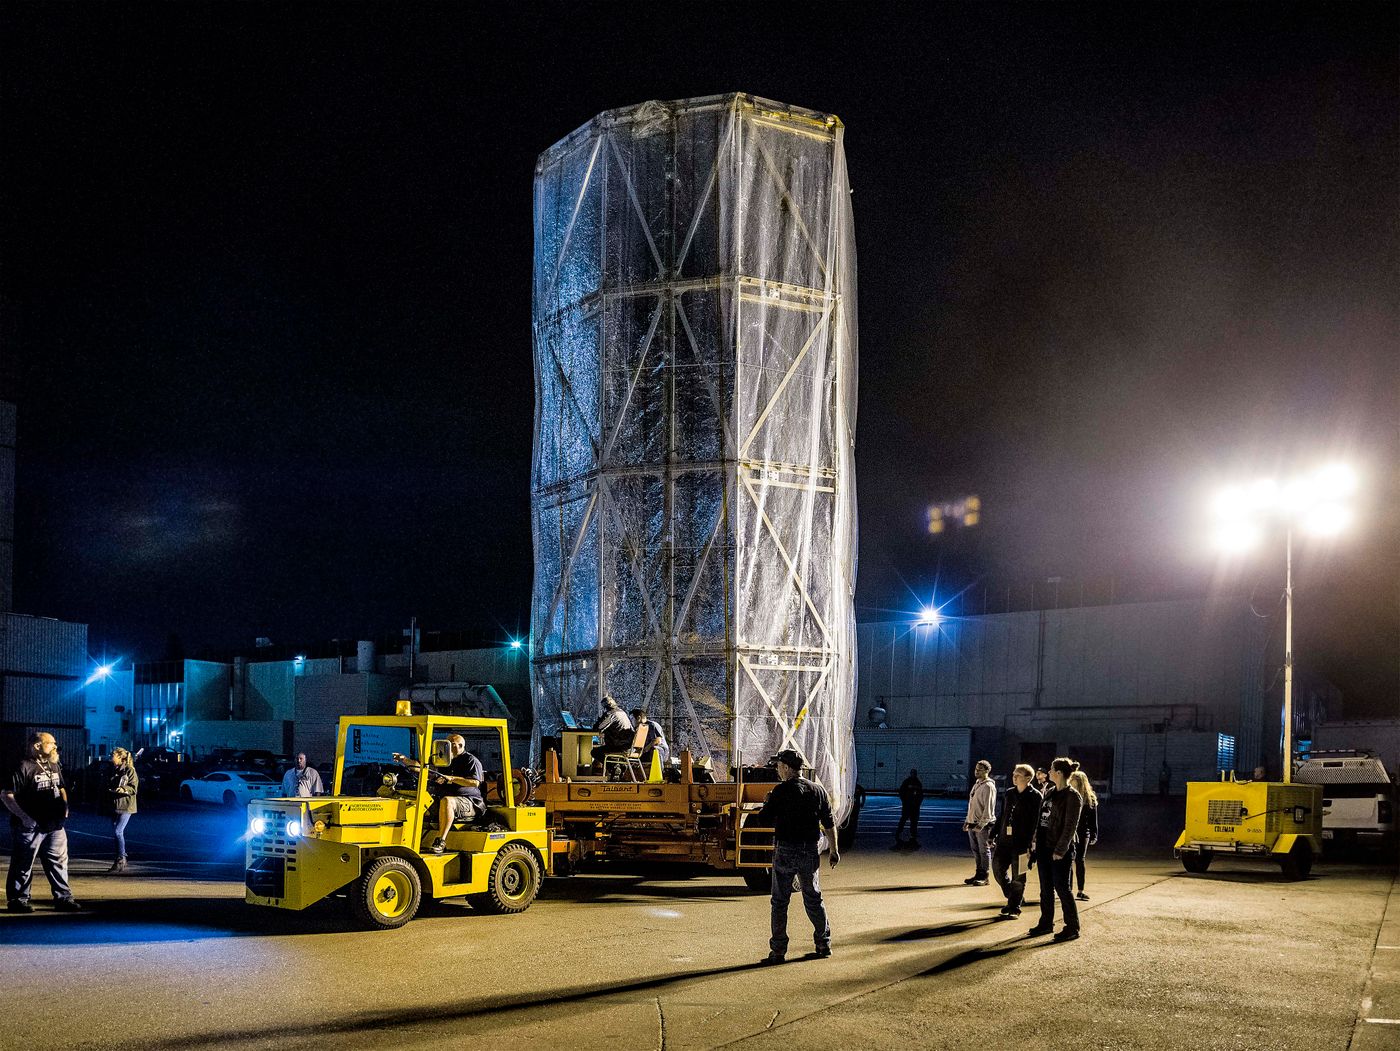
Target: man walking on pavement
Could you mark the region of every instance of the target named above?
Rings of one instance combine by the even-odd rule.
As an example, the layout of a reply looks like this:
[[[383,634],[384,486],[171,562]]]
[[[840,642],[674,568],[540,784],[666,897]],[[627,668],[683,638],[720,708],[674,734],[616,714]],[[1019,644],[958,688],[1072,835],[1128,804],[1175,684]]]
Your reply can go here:
[[[324,794],[323,783],[318,770],[308,764],[307,757],[303,751],[296,755],[295,765],[287,770],[282,780],[281,789],[283,797],[312,797]]]
[[[800,776],[805,759],[795,750],[785,749],[774,757],[780,782],[770,793],[754,822],[755,826],[775,829],[772,872],[770,953],[761,963],[778,964],[784,963],[788,946],[787,915],[795,879],[800,885],[805,909],[814,929],[814,957],[826,958],[831,955],[831,931],[821,892],[818,871],[823,837],[829,846],[832,869],[840,862],[829,797],[823,787]]]
[[[975,767],[976,778],[969,794],[969,801],[964,826],[975,863],[974,875],[964,880],[965,884],[973,886],[986,886],[988,882],[991,831],[995,823],[996,805],[996,785],[990,780],[991,764],[986,760],[979,760]]]
[[[898,792],[901,803],[901,815],[896,829],[894,846],[890,849],[898,850],[903,847],[902,835],[906,820],[910,826],[909,849],[918,849],[919,845],[918,835],[919,817],[922,801],[924,797],[924,789],[917,775],[917,769],[911,769],[909,775],[901,784]]]
[[[56,910],[77,911],[82,907],[74,900],[68,881],[68,853],[65,824],[69,812],[66,786],[54,736],[46,731],[30,734],[26,756],[15,769],[10,783],[0,793],[0,801],[10,813],[13,850],[6,886],[8,909],[13,912],[34,912],[29,900],[34,860],[38,857],[50,885]]]

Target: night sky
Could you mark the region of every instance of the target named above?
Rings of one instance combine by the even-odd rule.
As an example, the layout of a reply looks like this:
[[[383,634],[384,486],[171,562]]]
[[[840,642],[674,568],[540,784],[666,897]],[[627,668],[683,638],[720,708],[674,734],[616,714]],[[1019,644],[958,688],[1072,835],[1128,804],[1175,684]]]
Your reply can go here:
[[[1382,5],[830,6],[609,4],[452,6],[10,5],[1,8],[0,392],[20,407],[16,609],[90,623],[93,650],[155,659],[176,631],[187,649],[384,635],[416,615],[427,629],[524,629],[531,581],[529,482],[533,394],[530,325],[532,175],[537,154],[600,111],[642,101],[741,91],[838,114],[846,123],[858,247],[860,347],[858,617],[875,619],[934,598],[952,613],[1019,605],[1057,576],[1063,603],[1080,594],[1152,597],[1251,592],[1261,613],[1277,608],[1282,548],[1224,568],[1206,546],[1204,504],[1216,482],[1350,458],[1366,482],[1357,530],[1332,545],[1298,552],[1298,662],[1344,688],[1352,715],[1394,713],[1400,688],[1400,6]],[[930,537],[926,507],[976,493],[986,509],[979,527]]]

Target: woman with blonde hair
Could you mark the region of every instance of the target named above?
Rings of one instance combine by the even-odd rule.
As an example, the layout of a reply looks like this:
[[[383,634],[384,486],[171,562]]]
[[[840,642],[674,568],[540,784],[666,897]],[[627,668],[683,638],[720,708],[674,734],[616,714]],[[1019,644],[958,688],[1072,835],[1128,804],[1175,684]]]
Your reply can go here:
[[[111,769],[106,781],[107,809],[111,818],[116,854],[114,862],[107,872],[114,874],[124,872],[127,867],[126,847],[124,833],[132,815],[137,812],[137,794],[139,780],[134,764],[134,757],[125,747],[113,748],[111,759]]]
[[[1085,858],[1088,847],[1097,843],[1099,832],[1097,813],[1098,798],[1086,774],[1081,770],[1076,770],[1070,775],[1069,784],[1083,799],[1077,835],[1077,849],[1075,855],[1075,872],[1078,890],[1075,899],[1086,902],[1090,898],[1085,892]]]

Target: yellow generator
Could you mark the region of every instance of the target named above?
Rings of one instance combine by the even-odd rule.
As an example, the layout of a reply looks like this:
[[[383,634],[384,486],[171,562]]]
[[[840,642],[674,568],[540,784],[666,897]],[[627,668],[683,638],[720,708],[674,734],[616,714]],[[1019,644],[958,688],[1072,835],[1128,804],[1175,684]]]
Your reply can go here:
[[[410,715],[403,701],[400,715],[389,717],[351,716],[340,718],[332,795],[312,798],[254,800],[248,807],[245,900],[251,904],[298,911],[332,895],[346,895],[354,918],[369,928],[396,928],[412,920],[424,898],[441,899],[464,896],[475,909],[500,913],[522,913],[536,898],[543,875],[550,871],[552,854],[544,807],[516,805],[506,721],[499,719]],[[444,834],[430,826],[438,809],[427,788],[435,772],[451,764],[451,736],[460,735],[488,773],[481,787],[488,810],[468,825],[455,824]],[[441,835],[446,849],[434,854],[429,845]]]
[[[1204,873],[1217,855],[1277,861],[1285,879],[1296,880],[1308,876],[1314,857],[1321,853],[1322,796],[1319,786],[1306,784],[1224,780],[1217,782],[1187,782],[1186,825],[1174,848],[1187,872]]]

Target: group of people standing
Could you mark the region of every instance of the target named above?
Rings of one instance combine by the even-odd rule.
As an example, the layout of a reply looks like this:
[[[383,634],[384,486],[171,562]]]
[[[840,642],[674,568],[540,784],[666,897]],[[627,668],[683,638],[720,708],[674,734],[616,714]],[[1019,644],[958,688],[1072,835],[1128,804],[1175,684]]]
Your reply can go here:
[[[1039,770],[1023,763],[1013,768],[1011,787],[999,794],[988,760],[977,762],[963,826],[974,861],[974,873],[963,881],[970,886],[986,886],[994,878],[1006,899],[998,918],[1011,921],[1020,917],[1030,873],[1036,871],[1039,890],[1039,921],[1029,932],[1032,937],[1054,932],[1055,899],[1060,898],[1063,923],[1054,940],[1067,941],[1080,937],[1080,927],[1077,902],[1089,900],[1085,888],[1087,851],[1098,841],[1098,797],[1078,762],[1062,756]],[[901,813],[892,850],[918,848],[919,811],[925,791],[914,769],[899,787]],[[909,841],[902,839],[906,824],[911,828]]]
[[[1089,900],[1085,888],[1085,855],[1098,838],[1097,794],[1077,761],[1059,756],[1046,769],[1036,770],[1027,764],[1018,764],[1012,771],[1012,787],[1006,792],[998,813],[990,763],[979,762],[969,800],[967,831],[977,870],[966,882],[972,885],[986,885],[989,870],[1006,898],[998,918],[1011,921],[1020,917],[1030,870],[1037,871],[1040,918],[1028,933],[1033,937],[1053,934],[1055,942],[1070,941],[1080,937],[1079,901]],[[1063,920],[1060,931],[1054,932],[1055,900],[1059,898]],[[1077,892],[1072,890],[1072,876],[1077,882]]]

